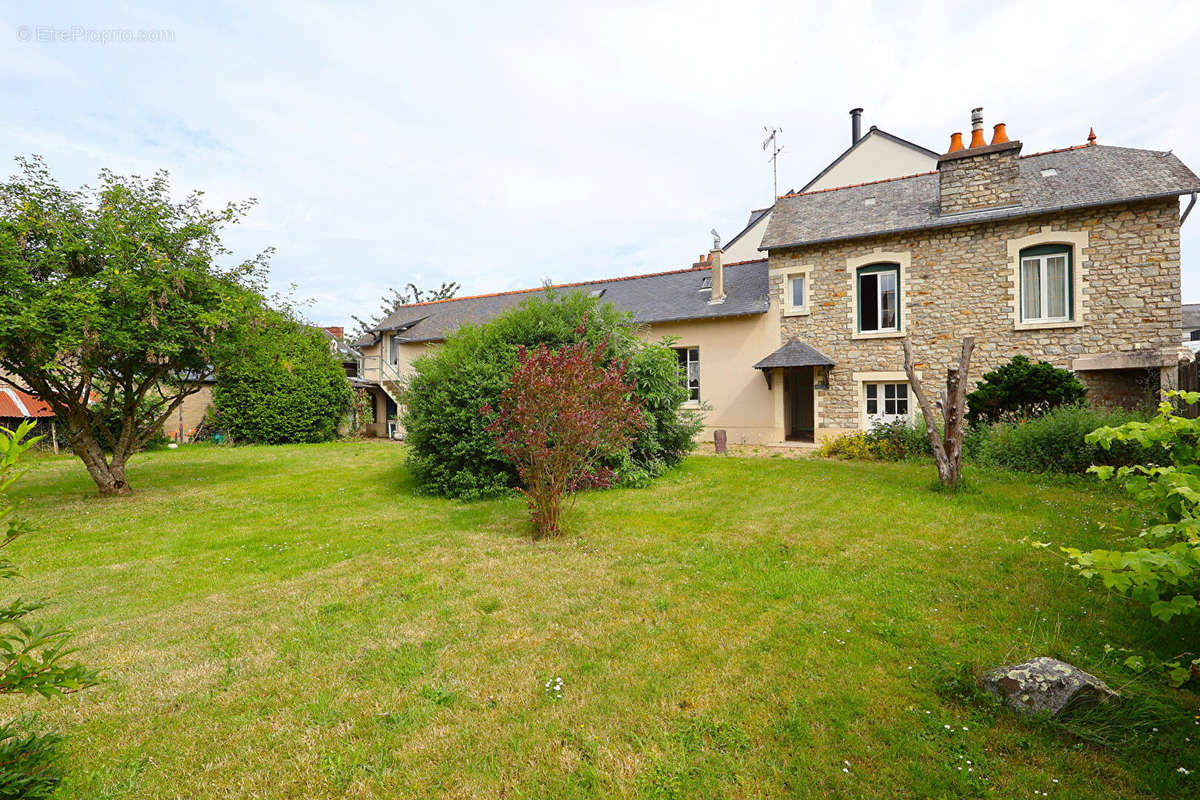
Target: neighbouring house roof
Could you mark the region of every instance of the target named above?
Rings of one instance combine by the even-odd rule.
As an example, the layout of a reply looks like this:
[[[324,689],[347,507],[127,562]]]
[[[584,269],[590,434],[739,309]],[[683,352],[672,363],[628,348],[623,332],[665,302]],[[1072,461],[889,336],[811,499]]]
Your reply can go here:
[[[755,364],[753,368],[763,370],[776,368],[814,366],[835,366],[835,362],[828,356],[804,342],[796,340],[792,340]]]
[[[938,158],[939,154],[910,141],[894,135],[875,126],[871,126],[867,133],[860,138],[799,190],[791,193],[805,192],[827,174],[852,154],[855,150],[861,146],[873,135],[883,138],[910,149],[916,152],[934,159]]]
[[[699,319],[711,319],[761,314],[768,310],[768,279],[766,259],[724,265],[725,302],[710,304],[711,268],[697,268],[580,283],[563,284],[549,287],[554,290],[577,291],[596,295],[619,310],[631,313],[634,322],[640,324]],[[464,323],[482,323],[532,296],[544,294],[547,289],[539,288],[419,303],[401,306],[375,327],[374,332],[402,332],[402,340],[410,342],[440,341]],[[364,336],[359,342],[373,343],[374,337]]]
[[[731,239],[723,245],[723,249],[728,249],[736,243],[758,223],[762,218],[772,210],[773,206],[769,206],[765,208],[751,210],[748,222],[742,230]]]
[[[11,387],[0,387],[0,418],[51,418],[55,416],[53,411],[46,402],[35,396]]]
[[[1019,205],[942,215],[939,206],[939,174],[934,172],[845,187],[784,196],[778,200],[760,248],[764,250],[1025,216],[1048,212],[1181,195],[1200,190],[1200,179],[1170,152],[1084,144],[1077,147],[1020,157],[1019,161],[1022,201]],[[1052,167],[1057,174],[1045,176],[1041,172]]]
[[[322,333],[331,342],[331,349],[347,361],[357,359],[359,354],[352,346],[346,343],[344,339],[339,338],[326,328],[313,326],[312,327]]]
[[[1182,327],[1185,329],[1193,329],[1200,328],[1200,304],[1182,304]]]

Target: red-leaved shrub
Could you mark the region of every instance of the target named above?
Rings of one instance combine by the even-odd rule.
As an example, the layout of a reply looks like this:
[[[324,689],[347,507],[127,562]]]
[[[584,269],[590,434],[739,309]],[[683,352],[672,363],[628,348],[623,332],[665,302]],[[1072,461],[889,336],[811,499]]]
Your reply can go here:
[[[509,387],[502,392],[497,408],[484,407],[483,413],[493,417],[488,429],[496,439],[500,450],[516,469],[530,512],[535,538],[560,534],[564,501],[580,489],[609,487],[614,477],[612,470],[602,465],[605,459],[628,448],[635,435],[646,423],[632,385],[626,379],[625,362],[604,366],[605,342],[592,349],[582,340],[552,352],[543,344],[532,350],[522,348]]]

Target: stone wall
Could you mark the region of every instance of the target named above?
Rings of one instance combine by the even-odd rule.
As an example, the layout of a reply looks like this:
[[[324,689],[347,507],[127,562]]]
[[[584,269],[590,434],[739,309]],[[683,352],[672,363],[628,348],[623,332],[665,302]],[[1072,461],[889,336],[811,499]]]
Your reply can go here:
[[[884,236],[770,252],[772,303],[781,304],[786,270],[811,265],[809,314],[782,318],[782,340],[801,339],[835,360],[828,389],[816,391],[818,436],[860,427],[863,411],[860,373],[892,373],[903,370],[902,335],[910,335],[919,360],[918,368],[931,389],[944,383],[945,368],[956,361],[964,335],[977,337],[970,378],[972,385],[981,375],[1021,353],[1069,369],[1075,357],[1106,353],[1131,353],[1177,347],[1181,325],[1178,202],[1172,199],[1058,213],[1035,217]],[[1041,233],[1054,239],[1060,232],[1065,241],[1087,241],[1077,252],[1074,268],[1079,276],[1075,322],[1053,327],[1022,329],[1016,318],[1016,271],[1009,241]],[[869,338],[855,336],[854,266],[871,260],[898,261],[903,256],[901,275],[901,333]],[[1127,375],[1101,377],[1102,392],[1115,396],[1133,392],[1145,370],[1123,370]]]
[[[1159,399],[1159,392],[1162,381],[1161,370],[1153,369],[1130,369],[1126,370],[1098,370],[1079,373],[1080,380],[1088,389],[1087,401],[1099,407],[1114,408],[1141,409],[1155,406]]]
[[[1019,158],[1021,142],[1010,142],[946,154],[940,158],[938,164],[941,214],[950,214],[981,209],[1014,205],[1020,203]]]

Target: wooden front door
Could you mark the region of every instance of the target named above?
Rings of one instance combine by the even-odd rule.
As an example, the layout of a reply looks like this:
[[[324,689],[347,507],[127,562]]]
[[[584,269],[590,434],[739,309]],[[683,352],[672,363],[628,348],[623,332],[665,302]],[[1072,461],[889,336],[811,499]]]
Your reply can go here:
[[[785,369],[784,377],[786,425],[786,435],[789,440],[812,441],[814,431],[814,371],[812,367],[793,367]]]

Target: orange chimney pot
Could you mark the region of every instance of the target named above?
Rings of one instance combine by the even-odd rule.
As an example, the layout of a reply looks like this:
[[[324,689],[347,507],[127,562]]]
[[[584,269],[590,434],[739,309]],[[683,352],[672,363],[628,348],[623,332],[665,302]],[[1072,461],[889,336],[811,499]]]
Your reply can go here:
[[[991,142],[992,145],[1006,143],[1010,141],[1006,132],[1006,123],[1000,123],[994,126],[993,136]]]
[[[948,153],[951,153],[963,150],[964,146],[962,140],[962,132],[956,132],[951,134],[951,140]]]
[[[977,128],[972,130],[972,137],[970,142],[969,149],[986,146],[986,142],[981,128]]]

